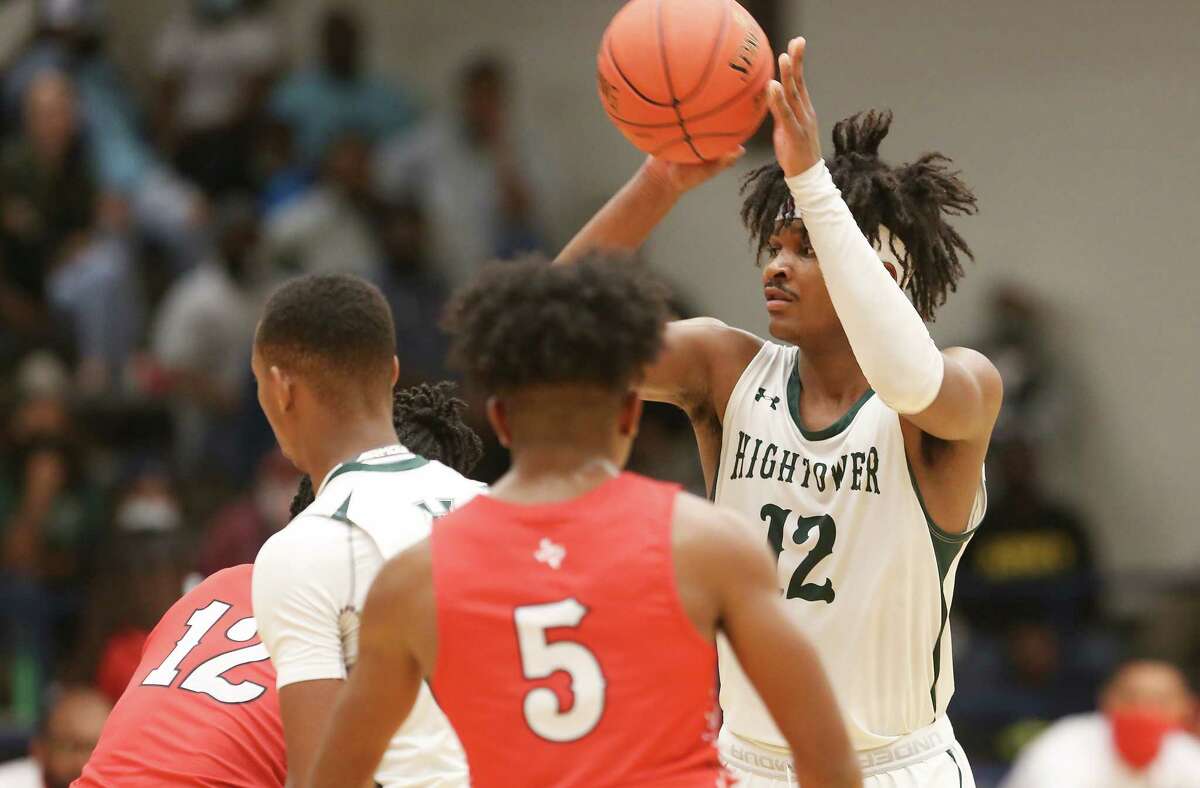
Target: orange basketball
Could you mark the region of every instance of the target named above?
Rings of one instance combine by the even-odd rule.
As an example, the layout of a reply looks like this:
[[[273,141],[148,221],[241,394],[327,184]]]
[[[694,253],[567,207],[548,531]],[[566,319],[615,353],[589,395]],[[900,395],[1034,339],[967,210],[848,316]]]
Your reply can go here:
[[[751,15],[734,0],[630,0],[615,16],[603,36],[598,56],[598,86],[603,107],[611,120],[631,143],[640,150],[671,161],[693,163],[717,158],[733,150],[758,129],[767,111],[764,90],[775,71],[773,53],[764,32]]]

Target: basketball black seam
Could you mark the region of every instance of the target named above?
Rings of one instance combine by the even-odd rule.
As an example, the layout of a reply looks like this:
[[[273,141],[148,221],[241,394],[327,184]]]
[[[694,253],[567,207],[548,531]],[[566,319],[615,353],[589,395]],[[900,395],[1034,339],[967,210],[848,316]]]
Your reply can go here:
[[[715,69],[724,35],[732,13],[728,3],[721,3],[724,11],[717,35],[711,49],[710,59],[706,66],[701,78],[692,92],[688,96],[678,99],[681,106],[701,91]]]
[[[662,18],[662,0],[656,0],[655,16],[656,20],[656,32],[658,40],[658,51],[663,68],[669,94],[671,98],[671,106],[677,118],[684,140],[697,158],[702,162],[709,161],[703,157],[693,143],[679,108],[680,101],[676,96],[671,78],[663,31]]]
[[[747,92],[756,87],[753,80],[733,96],[725,100],[720,104],[698,115],[688,117],[685,122],[693,123],[707,118],[727,108],[732,104],[744,98]],[[666,128],[672,125],[679,125],[671,122],[652,124],[638,123],[610,114],[612,118],[630,126],[641,128]],[[768,66],[759,66],[763,69]]]
[[[745,129],[729,132],[711,132],[698,134],[690,139],[698,140],[727,137],[737,137],[746,133]],[[683,138],[674,138],[648,153],[651,155],[657,155],[662,151],[680,142]]]
[[[615,56],[612,46],[611,37],[607,41],[607,52],[618,74],[630,89],[642,100],[654,106],[666,108],[672,106],[668,103],[663,103],[655,101],[642,93],[625,74]]]

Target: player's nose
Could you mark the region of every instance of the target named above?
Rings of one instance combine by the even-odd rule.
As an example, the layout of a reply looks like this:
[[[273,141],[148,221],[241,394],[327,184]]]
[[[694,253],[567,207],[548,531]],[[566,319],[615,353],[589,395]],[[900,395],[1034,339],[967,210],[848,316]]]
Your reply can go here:
[[[762,279],[765,286],[777,280],[785,281],[789,278],[790,270],[788,266],[784,263],[782,254],[776,253],[769,260],[762,270]]]

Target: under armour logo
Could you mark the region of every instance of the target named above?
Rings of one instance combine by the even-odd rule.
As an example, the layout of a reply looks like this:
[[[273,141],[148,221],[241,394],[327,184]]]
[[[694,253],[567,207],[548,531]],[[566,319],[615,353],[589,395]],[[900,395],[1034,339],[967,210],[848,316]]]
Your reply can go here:
[[[765,399],[769,401],[772,410],[777,410],[777,405],[781,398],[777,396],[768,397],[765,388],[759,387],[757,393],[754,398],[756,402]]]
[[[555,570],[559,569],[566,554],[565,548],[561,545],[557,544],[546,538],[542,538],[539,544],[538,550],[534,553],[535,560],[548,565]]]

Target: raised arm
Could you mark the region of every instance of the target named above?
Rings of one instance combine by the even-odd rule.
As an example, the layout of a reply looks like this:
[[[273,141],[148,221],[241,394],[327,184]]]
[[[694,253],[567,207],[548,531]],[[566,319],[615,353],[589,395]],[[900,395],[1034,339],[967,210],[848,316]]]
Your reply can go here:
[[[768,101],[775,123],[774,139],[777,157],[798,210],[812,243],[832,302],[863,373],[882,400],[925,433],[947,441],[987,441],[999,411],[1002,388],[999,374],[991,363],[980,354],[960,348],[940,352],[934,344],[921,317],[881,263],[879,256],[864,236],[822,161],[817,122],[803,76],[805,41],[801,37],[790,41],[788,53],[780,56],[780,82],[768,86]]]
[[[736,152],[716,161],[697,165],[678,164],[648,157],[631,178],[569,242],[556,259],[555,263],[568,263],[591,251],[603,250],[631,252],[639,248],[685,193],[710,179],[736,162],[745,151],[740,148]]]
[[[348,785],[359,785],[370,780],[395,733],[413,710],[424,676],[418,655],[422,648],[416,644],[424,620],[426,629],[437,626],[432,623],[432,577],[428,541],[424,541],[397,556],[386,564],[377,575],[366,598],[360,628],[358,660],[335,707],[318,752],[310,780],[304,784],[317,788],[337,788]]]
[[[731,511],[709,506],[709,525],[691,547],[703,553],[704,571],[716,596],[720,626],[733,648],[742,667],[771,714],[792,752],[796,779],[807,788],[853,788],[862,785],[860,770],[830,685],[815,650],[787,616],[766,545],[754,535],[753,527]]]
[[[761,346],[761,340],[746,332],[732,328],[716,319],[700,318],[670,323],[667,328],[663,351],[657,362],[648,369],[639,391],[645,399],[671,403],[687,411],[693,419],[708,414],[723,415],[725,401],[738,377]],[[710,179],[736,162],[745,151],[740,149],[719,161],[696,165],[674,164],[649,156],[634,175],[571,240],[554,261],[557,265],[569,263],[590,252],[602,251],[631,252],[639,247],[685,193]]]

